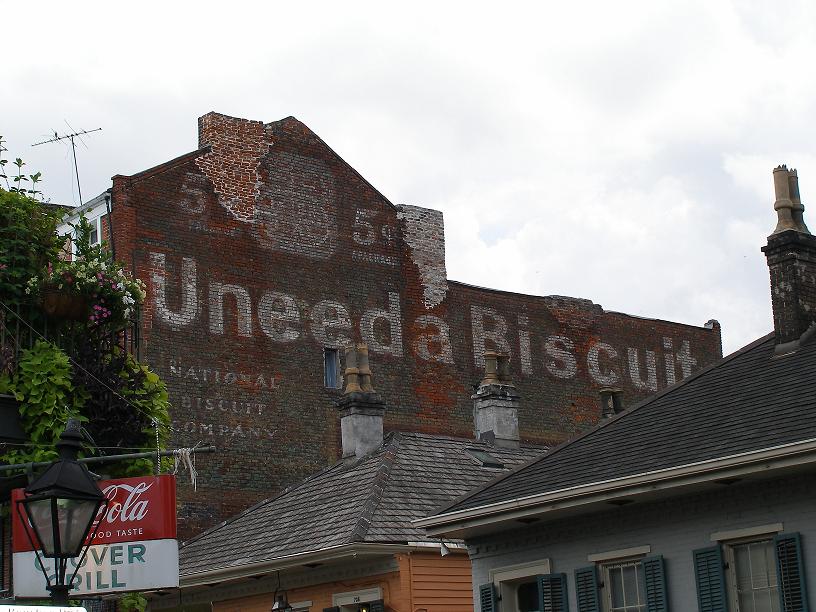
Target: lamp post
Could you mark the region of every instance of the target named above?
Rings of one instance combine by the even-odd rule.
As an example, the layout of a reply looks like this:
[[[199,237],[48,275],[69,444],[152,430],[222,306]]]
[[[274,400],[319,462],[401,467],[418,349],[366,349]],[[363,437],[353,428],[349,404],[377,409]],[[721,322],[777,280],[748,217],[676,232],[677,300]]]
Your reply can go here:
[[[18,502],[18,511],[22,514],[23,522],[31,524],[37,543],[32,540],[29,530],[25,530],[38,557],[54,606],[67,606],[72,583],[88,549],[84,544],[100,508],[107,505],[107,500],[86,467],[77,461],[77,455],[81,445],[82,438],[78,421],[70,419],[56,445],[60,458],[53,463],[32,483],[25,490],[26,497]],[[52,582],[38,551],[46,558],[53,558],[55,571]],[[66,580],[67,566],[70,559],[82,556],[68,582]]]

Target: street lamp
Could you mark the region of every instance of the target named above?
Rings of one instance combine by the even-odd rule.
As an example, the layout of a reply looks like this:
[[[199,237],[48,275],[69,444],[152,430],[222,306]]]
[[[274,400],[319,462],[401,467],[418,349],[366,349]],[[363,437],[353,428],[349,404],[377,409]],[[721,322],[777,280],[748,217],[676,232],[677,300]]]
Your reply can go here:
[[[88,545],[83,545],[101,506],[107,507],[107,500],[86,467],[77,461],[77,455],[81,445],[82,438],[78,421],[72,419],[67,422],[65,429],[56,445],[60,458],[49,466],[40,477],[25,489],[26,497],[18,502],[18,512],[24,511],[23,522],[31,525],[40,546],[35,545],[27,528],[25,530],[38,557],[54,605],[67,606],[72,583],[88,549]],[[44,557],[54,559],[55,572],[53,584],[39,555],[38,548]],[[70,579],[66,582],[66,572],[69,559],[81,556]]]

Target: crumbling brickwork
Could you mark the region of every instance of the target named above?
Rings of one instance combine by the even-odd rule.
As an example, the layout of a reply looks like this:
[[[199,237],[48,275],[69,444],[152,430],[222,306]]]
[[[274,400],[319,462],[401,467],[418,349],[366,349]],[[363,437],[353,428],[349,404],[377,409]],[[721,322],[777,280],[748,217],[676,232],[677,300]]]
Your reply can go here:
[[[113,221],[117,253],[149,286],[144,316],[143,355],[168,383],[173,407],[174,445],[191,446],[199,441],[219,447],[219,453],[198,458],[199,492],[181,487],[180,532],[187,537],[339,458],[339,426],[334,403],[341,391],[324,387],[324,351],[354,342],[368,343],[376,390],[386,402],[385,428],[473,435],[471,395],[481,376],[483,351],[494,350],[510,355],[512,375],[522,399],[519,417],[522,440],[554,443],[600,419],[599,387],[620,386],[629,404],[677,381],[721,356],[719,325],[696,327],[608,312],[586,299],[527,296],[469,286],[446,280],[442,213],[411,206],[394,206],[302,123],[291,117],[269,124],[209,114],[200,120],[200,149],[137,175],[113,177]]]

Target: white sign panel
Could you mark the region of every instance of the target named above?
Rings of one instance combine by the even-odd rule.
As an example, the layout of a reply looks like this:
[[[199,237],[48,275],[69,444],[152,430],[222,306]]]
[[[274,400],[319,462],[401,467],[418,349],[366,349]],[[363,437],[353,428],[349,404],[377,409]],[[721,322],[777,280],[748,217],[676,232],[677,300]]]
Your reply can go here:
[[[0,605],[0,612],[87,612],[86,608],[82,607],[44,606],[10,605]]]
[[[85,595],[179,587],[178,546],[176,539],[163,539],[94,545],[90,547],[86,556],[75,577],[70,597],[79,597]],[[14,594],[18,597],[48,597],[45,579],[34,551],[13,553]],[[53,574],[53,560],[42,558],[47,570]],[[76,568],[75,561],[69,561],[66,581]]]

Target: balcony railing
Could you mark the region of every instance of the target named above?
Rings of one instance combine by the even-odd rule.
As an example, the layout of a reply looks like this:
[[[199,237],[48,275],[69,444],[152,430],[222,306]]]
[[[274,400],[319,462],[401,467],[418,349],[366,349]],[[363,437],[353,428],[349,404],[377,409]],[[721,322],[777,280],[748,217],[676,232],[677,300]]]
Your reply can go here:
[[[92,347],[94,358],[101,361],[115,352],[124,351],[140,360],[140,313],[137,309],[123,326],[110,327],[103,324],[91,329],[84,323],[60,320],[45,315],[36,303],[11,304],[0,304],[0,372],[13,373],[23,351],[32,347],[39,340],[45,340],[59,347],[73,360],[88,362],[88,349]],[[80,352],[84,353],[80,360]]]

